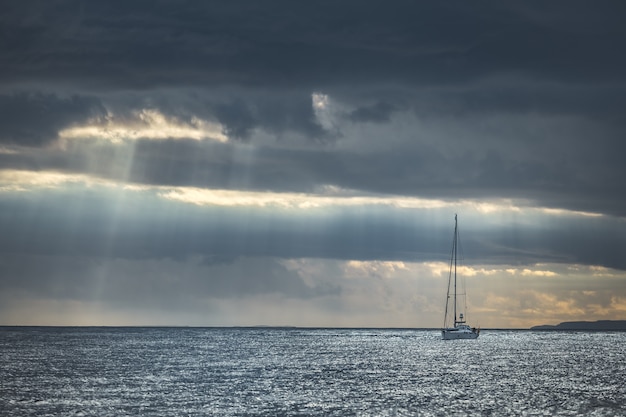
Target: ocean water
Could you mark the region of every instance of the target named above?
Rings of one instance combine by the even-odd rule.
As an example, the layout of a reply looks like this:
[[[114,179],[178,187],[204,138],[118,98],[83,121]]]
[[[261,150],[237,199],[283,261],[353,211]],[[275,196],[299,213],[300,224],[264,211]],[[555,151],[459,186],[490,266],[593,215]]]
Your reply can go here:
[[[626,416],[626,332],[568,332],[484,331],[478,340],[441,341],[438,330],[224,328],[18,328],[0,327],[0,416],[300,416],[313,415],[346,416],[549,416],[561,415]]]

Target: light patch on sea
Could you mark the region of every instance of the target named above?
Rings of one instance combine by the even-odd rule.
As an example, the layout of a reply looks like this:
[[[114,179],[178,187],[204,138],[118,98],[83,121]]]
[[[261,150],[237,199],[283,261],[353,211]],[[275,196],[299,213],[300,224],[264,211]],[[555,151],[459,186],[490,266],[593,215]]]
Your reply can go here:
[[[551,416],[559,415],[626,416],[626,332],[570,332],[484,331],[478,340],[442,341],[437,330],[350,329],[210,328],[25,328],[3,327],[0,331],[0,416],[300,416],[304,415],[359,416]]]

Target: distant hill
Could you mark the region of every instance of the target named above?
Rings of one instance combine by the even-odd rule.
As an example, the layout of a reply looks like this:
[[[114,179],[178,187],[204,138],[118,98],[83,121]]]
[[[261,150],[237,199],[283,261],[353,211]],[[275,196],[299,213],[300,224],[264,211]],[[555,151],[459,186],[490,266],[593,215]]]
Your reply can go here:
[[[531,327],[531,330],[556,330],[554,331],[563,330],[573,330],[596,331],[626,331],[626,320],[602,320],[594,322],[582,321],[563,322],[557,325],[543,325]]]

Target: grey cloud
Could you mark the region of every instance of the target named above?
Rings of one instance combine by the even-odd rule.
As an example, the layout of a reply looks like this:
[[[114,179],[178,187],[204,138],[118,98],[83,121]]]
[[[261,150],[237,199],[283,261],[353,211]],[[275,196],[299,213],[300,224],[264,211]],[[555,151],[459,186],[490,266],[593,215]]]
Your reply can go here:
[[[313,110],[312,98],[310,93],[302,92],[298,94],[267,94],[261,95],[257,92],[249,92],[245,99],[239,98],[229,100],[225,98],[210,105],[209,109],[204,110],[210,118],[215,118],[224,125],[224,134],[233,139],[249,139],[253,129],[259,128],[279,138],[294,133],[298,133],[309,139],[323,142],[333,138],[333,133],[326,130],[318,121]]]
[[[519,265],[547,262],[599,265],[625,270],[626,165],[625,82],[626,4],[621,0],[597,2],[573,1],[506,3],[498,1],[386,2],[380,0],[314,1],[105,1],[0,1],[0,168],[7,183],[1,187],[0,287],[87,301],[100,289],[104,298],[123,307],[137,300],[149,306],[203,304],[202,297],[234,298],[268,294],[303,299],[336,294],[342,287],[311,284],[276,259],[295,258],[432,261],[448,259],[451,213],[377,205],[328,207],[304,211],[269,207],[201,207],[168,200],[157,195],[164,188],[135,191],[121,190],[127,184],[306,193],[337,187],[362,195],[416,196],[454,202],[464,199],[512,199],[529,209],[513,213],[460,213],[468,262]],[[101,118],[101,126],[140,123],[137,111],[153,109],[180,124],[194,125],[198,119],[220,124],[229,141],[148,138],[110,143],[105,139],[65,140],[61,146],[49,146],[64,128]],[[115,180],[116,186],[75,183],[12,192],[14,173],[8,169],[59,172]],[[536,206],[603,213],[601,218],[546,215],[532,209]],[[328,106],[313,107],[314,93],[328,96]]]
[[[380,123],[389,122],[391,114],[396,110],[396,106],[385,102],[378,102],[370,106],[359,107],[348,114],[348,118],[355,122],[371,122]]]
[[[625,185],[622,180],[624,167],[621,156],[626,149],[615,132],[602,132],[602,126],[584,121],[571,122],[539,118],[479,119],[468,117],[436,120],[433,127],[423,126],[419,132],[393,132],[398,138],[390,147],[384,146],[385,137],[360,135],[356,147],[332,149],[328,146],[288,147],[278,142],[241,149],[237,143],[200,142],[193,140],[144,140],[114,145],[104,143],[72,142],[62,150],[24,150],[16,154],[0,154],[0,164],[5,168],[28,169],[49,169],[89,174],[104,178],[145,184],[201,187],[225,189],[311,192],[321,186],[330,185],[367,192],[439,198],[508,198],[529,200],[546,207],[564,208],[624,216]],[[369,150],[370,143],[381,143]]]
[[[200,259],[194,264],[199,268],[227,269],[241,257],[316,258],[360,260],[446,261],[449,253],[452,214],[446,216],[426,210],[373,206],[331,208],[309,211],[305,219],[299,210],[284,210],[273,207],[249,209],[241,207],[202,207],[161,199],[149,193],[126,194],[122,200],[102,190],[91,190],[79,195],[70,191],[41,193],[37,196],[5,197],[0,204],[0,210],[13,219],[0,237],[0,248],[6,256],[25,254],[48,256],[73,256],[116,259],[172,259],[178,262],[195,257]],[[623,249],[626,245],[624,223],[614,218],[559,217],[542,214],[519,214],[509,223],[503,223],[477,212],[461,213],[462,243],[472,255],[466,257],[466,263],[520,265],[547,262],[599,265],[626,270]],[[241,270],[240,276],[254,275],[253,262]],[[304,287],[290,287],[285,282],[286,287],[303,296],[308,293]],[[279,268],[270,275],[286,280],[286,272]],[[275,288],[273,282],[266,282],[259,287]],[[228,292],[230,287],[224,283],[223,291]],[[126,201],[121,207],[117,201]],[[233,276],[228,282],[237,282]]]
[[[626,30],[620,19],[625,5],[612,1],[591,5],[585,2],[528,2],[520,4],[447,2],[437,4],[361,2],[231,2],[89,3],[69,1],[61,3],[39,2],[1,4],[0,21],[6,32],[0,69],[0,141],[32,146],[14,154],[0,153],[1,167],[75,172],[135,183],[235,189],[309,192],[327,184],[367,192],[450,199],[467,198],[522,198],[538,205],[625,216],[624,121],[623,80],[626,64],[620,48],[625,42]],[[122,120],[132,109],[153,108],[189,124],[193,115],[222,123],[228,136],[256,145],[243,159],[237,142],[222,144],[187,140],[141,141],[114,146],[101,143],[68,143],[65,150],[35,148],[53,140],[63,128],[103,114],[105,104]],[[313,92],[325,93],[338,102],[340,118],[332,130],[317,119],[310,99]],[[11,93],[18,87],[50,93]],[[293,138],[313,139],[303,145]]]
[[[466,192],[484,196],[520,197],[545,201],[557,206],[622,214],[624,188],[616,179],[624,175],[621,161],[625,103],[622,89],[625,60],[618,51],[626,38],[626,31],[619,18],[624,4],[610,1],[595,6],[584,2],[505,4],[491,2],[469,5],[463,2],[435,4],[399,3],[391,5],[380,1],[252,3],[248,1],[152,4],[119,2],[87,3],[68,1],[61,5],[42,2],[5,4],[0,17],[8,34],[3,53],[7,64],[0,68],[3,90],[17,85],[87,93],[78,97],[98,97],[122,119],[125,112],[151,106],[190,124],[192,114],[221,122],[230,138],[255,142],[257,133],[277,140],[260,151],[251,176],[229,184],[234,187],[285,190],[331,184],[369,191],[452,197]],[[238,169],[228,159],[229,148],[222,148],[227,160],[212,160],[202,146],[189,162],[158,153],[174,145],[139,145],[130,177],[139,182],[174,184],[224,184]],[[311,92],[326,93],[348,107],[347,120],[383,125],[410,108],[423,125],[436,124],[440,130],[423,132],[417,125],[412,136],[395,128],[380,134],[379,143],[403,133],[406,139],[380,154],[366,149],[367,131],[359,131],[353,149],[336,151],[331,147],[348,134],[349,125],[325,126],[315,117],[311,101]],[[7,122],[8,129],[33,143],[52,139],[66,123],[83,120],[87,111],[66,117],[70,105],[58,101],[58,120],[30,126],[19,116]],[[309,152],[287,149],[299,134],[323,149]],[[72,156],[55,155],[57,165],[76,164]],[[546,119],[561,121],[561,126],[542,126]],[[590,190],[598,204],[583,197]],[[79,103],[96,112],[96,103]],[[54,157],[42,155],[44,165]],[[6,162],[17,164],[22,155]]]
[[[0,272],[5,279],[0,281],[0,288],[3,295],[33,298],[80,301],[85,302],[97,301],[110,306],[125,308],[159,308],[165,310],[181,310],[207,304],[216,299],[237,299],[261,295],[274,294],[284,297],[304,299],[329,295],[337,295],[340,291],[340,286],[321,283],[315,286],[308,286],[298,274],[285,268],[278,259],[266,258],[239,258],[232,262],[215,265],[206,265],[193,258],[177,260],[169,259],[133,259],[86,257],[79,254],[67,254],[59,256],[24,254],[0,257]]]
[[[417,114],[427,118],[440,116],[446,114],[456,117],[481,117],[485,115],[512,114],[524,115],[537,114],[554,117],[579,117],[602,122],[615,126],[623,131],[624,125],[621,115],[626,107],[624,89],[621,83],[585,84],[574,84],[561,81],[550,82],[530,81],[522,75],[518,75],[469,84],[456,88],[434,88],[395,93],[407,101]]]
[[[310,93],[296,96],[274,96],[269,100],[263,101],[258,103],[258,107],[259,117],[262,121],[264,128],[270,132],[274,133],[281,137],[290,130],[301,133],[308,138],[323,142],[334,138],[333,133],[326,130],[319,122],[314,114],[312,101]]]
[[[59,131],[73,124],[77,124],[95,117],[102,117],[106,115],[106,110],[98,98],[74,95],[70,97],[59,97],[53,94],[19,92],[7,95],[0,95],[0,143],[7,143],[25,146],[43,146],[57,139]]]
[[[462,1],[430,4],[403,2],[391,4],[382,1],[306,2],[277,1],[269,3],[233,1],[226,5],[220,1],[146,3],[117,1],[102,3],[69,1],[62,4],[43,2],[13,3],[2,6],[2,25],[10,35],[3,50],[7,63],[0,72],[6,83],[33,80],[69,80],[89,86],[122,86],[140,88],[168,85],[213,84],[306,86],[310,89],[339,83],[366,84],[384,79],[417,85],[459,83],[497,73],[520,72],[558,80],[581,81],[598,78],[622,80],[626,63],[620,48],[626,38],[626,32],[619,18],[624,12],[624,5],[616,0],[599,5],[582,2],[527,2],[524,6],[487,2],[470,5]]]
[[[340,286],[323,284],[312,287],[308,286],[297,273],[289,270],[274,259],[260,258],[252,259],[240,259],[232,264],[221,264],[212,268],[207,272],[212,276],[209,280],[212,292],[216,296],[228,297],[277,293],[287,296],[299,298],[309,298],[319,296],[340,294]]]
[[[224,134],[233,139],[247,139],[250,134],[250,130],[257,124],[251,111],[246,104],[239,100],[229,103],[218,105],[215,110],[216,117],[224,126]]]

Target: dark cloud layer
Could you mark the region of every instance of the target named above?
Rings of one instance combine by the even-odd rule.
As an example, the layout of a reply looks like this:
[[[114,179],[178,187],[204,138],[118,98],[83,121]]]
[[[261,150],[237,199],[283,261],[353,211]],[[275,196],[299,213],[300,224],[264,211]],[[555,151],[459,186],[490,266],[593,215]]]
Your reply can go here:
[[[263,129],[278,137],[290,132],[296,132],[314,140],[323,141],[332,137],[331,133],[325,130],[315,117],[310,93],[294,95],[283,95],[275,98],[270,95],[263,97],[254,96],[230,98],[225,98],[218,102],[211,104],[209,108],[200,109],[200,114],[217,119],[224,127],[224,132],[230,139],[243,140],[249,139],[253,129]]]
[[[0,163],[4,168],[48,170],[82,173],[108,179],[139,184],[285,192],[314,192],[319,186],[330,185],[376,193],[437,198],[506,198],[528,200],[544,206],[625,216],[626,185],[622,180],[624,172],[621,156],[626,149],[618,137],[583,138],[573,132],[565,141],[548,139],[525,143],[522,139],[496,142],[481,149],[477,140],[460,140],[454,152],[444,152],[445,142],[430,144],[410,141],[392,148],[377,151],[319,148],[283,148],[272,146],[262,146],[241,150],[236,143],[202,142],[194,140],[140,140],[122,144],[101,143],[97,145],[79,142],[68,144],[62,149],[50,150],[32,149],[15,154],[0,154]]]
[[[166,306],[170,310],[188,308],[190,302],[198,303],[202,300],[224,298],[230,299],[267,294],[274,294],[301,299],[338,293],[341,289],[335,285],[308,286],[296,273],[287,269],[274,259],[244,258],[222,265],[204,265],[196,259],[175,260],[171,259],[156,259],[137,261],[84,256],[75,253],[70,256],[21,254],[1,257],[0,274],[6,278],[0,281],[3,296],[26,293],[40,298],[51,297],[61,300],[99,301],[121,306],[150,307]]]
[[[98,98],[82,96],[59,97],[53,94],[33,93],[22,93],[0,95],[0,143],[18,144],[26,146],[42,146],[50,143],[57,139],[59,131],[76,123],[84,122],[90,119],[105,116],[107,112]]]
[[[264,3],[246,1],[166,2],[44,2],[10,2],[3,5],[1,13],[5,36],[5,63],[0,73],[7,82],[29,81],[35,78],[70,80],[94,86],[121,85],[128,87],[150,87],[186,83],[266,85],[325,85],[334,83],[378,81],[383,78],[416,84],[456,83],[498,72],[524,72],[557,80],[622,79],[626,64],[621,48],[626,38],[626,31],[621,23],[625,5],[616,0],[591,5],[587,2],[526,2],[522,5],[497,2],[393,3],[379,1],[307,2],[276,1]]]
[[[378,123],[389,122],[391,113],[397,108],[395,106],[384,102],[377,102],[375,105],[360,107],[353,111],[348,115],[349,119],[355,122],[374,122]]]
[[[152,194],[116,196],[104,190],[93,189],[79,193],[52,191],[35,196],[5,198],[0,204],[0,212],[4,213],[4,232],[0,237],[0,251],[5,254],[23,255],[137,259],[184,259],[201,256],[207,266],[218,266],[240,257],[326,258],[335,259],[423,261],[436,260],[444,262],[448,259],[451,239],[451,216],[434,216],[430,210],[392,208],[383,206],[333,207],[307,210],[305,222],[299,209],[197,206],[158,198]],[[490,222],[480,213],[467,213],[462,219],[462,242],[468,252],[467,263],[518,265],[550,262],[595,265],[626,270],[623,249],[626,245],[624,225],[609,218],[560,217],[543,214],[520,215],[509,222]],[[127,202],[121,207],[120,200]]]
[[[625,269],[622,219],[626,214],[625,122],[626,106],[625,3],[621,1],[486,2],[290,1],[91,1],[55,1],[1,2],[0,7],[0,169],[78,173],[124,183],[225,189],[308,193],[330,186],[369,193],[444,199],[516,199],[534,205],[607,214],[604,219],[568,219],[565,223],[521,230],[500,224],[496,232],[475,230],[471,239],[481,262],[576,262]],[[338,209],[327,224],[328,215],[313,211],[309,220],[271,209],[218,208],[204,209],[154,199],[147,203],[69,187],[59,195],[49,191],[18,197],[7,192],[0,204],[5,232],[0,238],[2,253],[41,256],[127,257],[137,259],[202,257],[206,263],[241,256],[311,257],[357,259],[430,259],[447,246],[446,230],[422,225],[407,228],[414,220],[412,210]],[[116,142],[84,137],[54,145],[63,129],[90,123],[106,129],[109,121],[134,127],[146,122],[137,115],[149,108],[186,127],[196,127],[196,118],[217,124],[229,142],[176,137],[162,139],[122,137]],[[291,291],[303,296],[317,291],[296,282]],[[276,271],[280,283],[263,283],[269,287],[287,286],[287,272]]]

